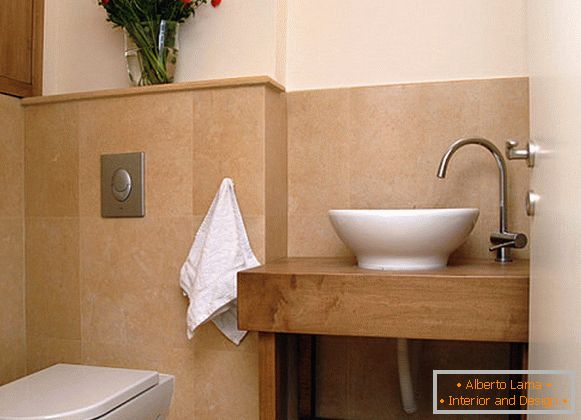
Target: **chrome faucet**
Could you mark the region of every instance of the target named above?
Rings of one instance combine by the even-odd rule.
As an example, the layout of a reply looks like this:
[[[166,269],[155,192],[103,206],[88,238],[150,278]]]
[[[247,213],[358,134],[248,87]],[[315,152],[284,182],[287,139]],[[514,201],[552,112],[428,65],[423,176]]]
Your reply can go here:
[[[492,244],[489,250],[497,252],[496,261],[504,263],[512,261],[511,254],[511,248],[524,248],[528,241],[526,235],[522,233],[513,233],[508,230],[507,209],[508,201],[507,196],[508,184],[506,163],[500,151],[493,143],[486,139],[482,138],[462,138],[451,144],[441,159],[438,170],[437,176],[442,179],[446,177],[447,168],[452,155],[460,148],[467,145],[478,145],[487,149],[493,156],[498,166],[500,182],[499,189],[499,232],[491,233],[490,240]]]

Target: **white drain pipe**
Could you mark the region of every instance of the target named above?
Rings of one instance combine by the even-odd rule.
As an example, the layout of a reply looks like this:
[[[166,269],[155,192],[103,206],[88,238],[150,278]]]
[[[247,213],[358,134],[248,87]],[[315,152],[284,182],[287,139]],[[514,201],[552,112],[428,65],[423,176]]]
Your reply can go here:
[[[399,338],[401,339],[397,339],[397,350],[398,368],[400,387],[402,407],[405,412],[409,414],[415,413],[417,410],[417,406],[413,386],[410,363],[408,340]]]

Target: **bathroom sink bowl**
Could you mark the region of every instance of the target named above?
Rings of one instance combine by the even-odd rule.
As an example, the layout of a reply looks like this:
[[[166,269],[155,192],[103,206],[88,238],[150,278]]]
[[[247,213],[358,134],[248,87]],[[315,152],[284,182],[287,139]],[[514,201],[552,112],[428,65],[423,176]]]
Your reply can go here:
[[[329,216],[333,226],[339,237],[356,255],[359,267],[378,270],[422,270],[446,267],[450,254],[454,251],[466,240],[474,227],[479,215],[479,210],[475,208],[456,208],[454,209],[401,209],[379,210],[329,210]]]

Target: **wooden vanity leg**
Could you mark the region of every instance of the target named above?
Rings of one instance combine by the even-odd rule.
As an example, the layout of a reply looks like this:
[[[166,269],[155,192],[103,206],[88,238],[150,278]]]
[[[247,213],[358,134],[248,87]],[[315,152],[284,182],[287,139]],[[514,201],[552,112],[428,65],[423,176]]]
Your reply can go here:
[[[282,420],[286,418],[286,341],[282,335],[271,333],[259,333],[259,404],[260,420]]]

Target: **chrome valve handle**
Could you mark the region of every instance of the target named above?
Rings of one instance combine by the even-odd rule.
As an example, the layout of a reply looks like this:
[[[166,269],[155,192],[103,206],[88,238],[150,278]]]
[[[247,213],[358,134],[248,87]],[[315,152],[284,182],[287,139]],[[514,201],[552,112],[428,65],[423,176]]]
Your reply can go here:
[[[528,244],[528,239],[526,235],[522,233],[513,233],[509,232],[501,233],[493,232],[490,237],[490,240],[493,245],[489,249],[489,251],[493,251],[504,248],[516,248],[518,249],[523,248]]]

